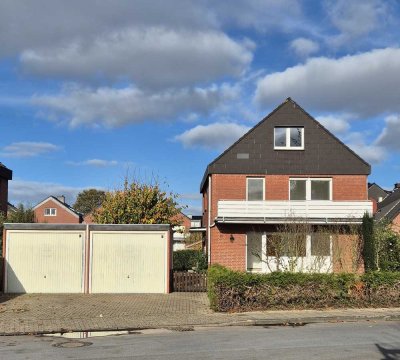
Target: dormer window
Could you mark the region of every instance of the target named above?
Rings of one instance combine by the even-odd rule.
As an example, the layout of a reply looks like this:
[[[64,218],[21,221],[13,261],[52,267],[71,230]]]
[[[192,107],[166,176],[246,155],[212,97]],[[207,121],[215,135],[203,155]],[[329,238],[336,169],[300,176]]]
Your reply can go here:
[[[274,149],[279,150],[304,150],[304,127],[274,127]]]

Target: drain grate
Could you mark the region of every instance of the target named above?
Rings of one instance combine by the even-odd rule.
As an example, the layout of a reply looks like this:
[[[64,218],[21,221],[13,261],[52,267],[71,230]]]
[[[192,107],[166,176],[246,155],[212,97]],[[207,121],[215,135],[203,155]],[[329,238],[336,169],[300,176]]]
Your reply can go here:
[[[54,347],[63,348],[77,348],[87,346],[89,346],[93,344],[90,342],[74,341],[70,341],[68,342],[57,343],[53,345]]]

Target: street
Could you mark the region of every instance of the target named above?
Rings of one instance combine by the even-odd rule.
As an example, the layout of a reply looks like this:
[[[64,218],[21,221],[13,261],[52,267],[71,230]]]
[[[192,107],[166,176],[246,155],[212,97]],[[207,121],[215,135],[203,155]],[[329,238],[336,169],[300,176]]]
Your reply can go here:
[[[400,322],[390,321],[312,324],[303,326],[237,327],[203,328],[195,329],[162,330],[140,331],[128,335],[93,337],[82,339],[77,338],[20,336],[4,337],[0,338],[0,359],[164,359],[260,359],[264,358],[293,359],[400,359]]]

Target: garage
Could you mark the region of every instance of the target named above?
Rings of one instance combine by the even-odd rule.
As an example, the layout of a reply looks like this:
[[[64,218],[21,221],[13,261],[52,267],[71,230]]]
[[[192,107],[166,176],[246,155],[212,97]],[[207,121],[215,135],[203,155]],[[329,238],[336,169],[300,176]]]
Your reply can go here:
[[[9,293],[169,293],[170,275],[172,251],[170,225],[101,225],[55,224],[5,224],[4,249],[4,292]]]
[[[133,227],[129,225],[112,232],[113,227],[109,228],[111,231],[96,231],[96,225],[91,231],[90,247],[91,251],[90,276],[90,293],[166,293],[168,288],[168,260],[169,252],[167,239],[169,227],[162,229],[162,224],[157,232],[152,225],[152,231],[146,231],[146,226],[140,230],[139,226]]]
[[[47,226],[43,229],[43,225],[33,226],[28,230],[14,229],[24,227],[18,224],[11,226],[7,229],[7,235],[5,251],[4,282],[4,292],[9,293],[82,293],[84,289],[84,251],[85,227],[77,227],[60,230],[53,226]]]

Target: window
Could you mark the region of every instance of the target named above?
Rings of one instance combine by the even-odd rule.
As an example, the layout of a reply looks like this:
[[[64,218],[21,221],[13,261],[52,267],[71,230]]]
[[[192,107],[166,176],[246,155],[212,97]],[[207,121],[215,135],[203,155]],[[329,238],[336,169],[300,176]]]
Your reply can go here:
[[[47,216],[56,216],[56,208],[46,208],[44,211],[44,215]]]
[[[247,271],[262,271],[262,233],[255,232],[251,232],[247,234]]]
[[[264,182],[264,178],[247,178],[247,200],[249,201],[253,201],[264,200],[264,188],[265,190]]]
[[[329,234],[325,233],[313,233],[311,236],[311,256],[330,256],[331,252],[331,238]]]
[[[277,233],[275,234],[268,234],[267,237],[266,248],[266,252],[268,257],[306,257],[306,244],[307,238],[302,234]]]
[[[290,200],[332,200],[332,190],[331,192],[332,184],[332,179],[314,179],[310,178],[306,179],[289,179],[289,186]]]
[[[274,149],[283,150],[304,150],[304,127],[274,127]]]

